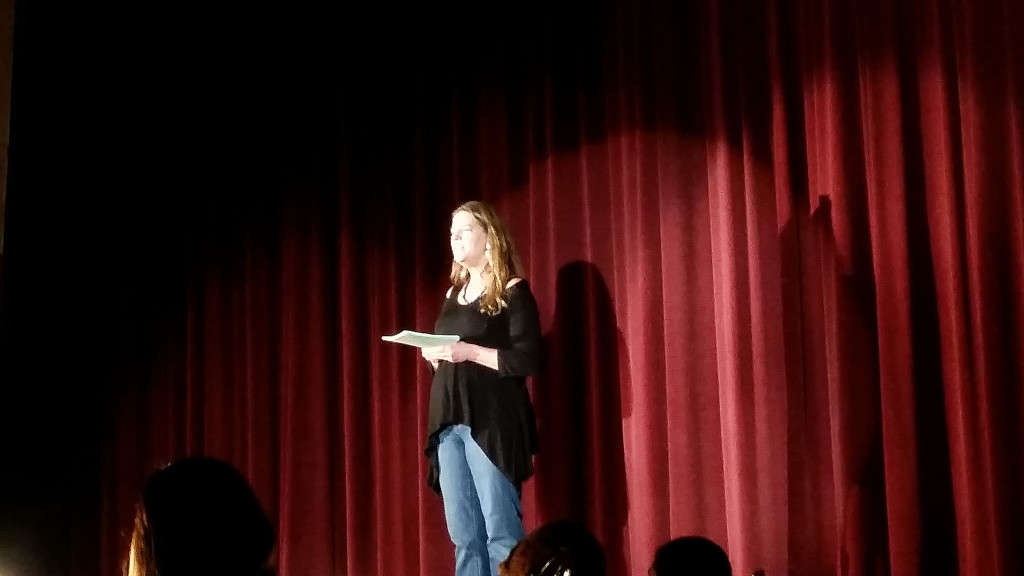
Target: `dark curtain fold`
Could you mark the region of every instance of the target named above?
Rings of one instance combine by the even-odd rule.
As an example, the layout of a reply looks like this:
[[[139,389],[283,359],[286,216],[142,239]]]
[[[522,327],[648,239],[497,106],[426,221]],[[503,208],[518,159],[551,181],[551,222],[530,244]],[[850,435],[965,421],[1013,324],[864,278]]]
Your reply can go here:
[[[430,373],[416,351],[379,341],[402,328],[431,331],[447,285],[447,228],[452,208],[474,197],[493,203],[511,227],[541,309],[546,358],[531,384],[542,445],[523,497],[527,527],[565,516],[583,520],[606,546],[611,574],[645,574],[656,547],[673,536],[700,533],[724,545],[738,574],[983,575],[1023,573],[1024,461],[1024,88],[1024,7],[1010,0],[826,0],[664,2],[652,1],[431,7],[392,13],[380,8],[291,6],[267,11],[176,13],[131,33],[95,26],[133,41],[146,65],[130,77],[131,59],[106,61],[100,111],[117,133],[83,154],[95,176],[117,172],[107,153],[134,163],[106,195],[135,208],[131,223],[89,204],[90,225],[106,225],[104,269],[121,290],[95,289],[105,307],[70,317],[77,322],[104,316],[112,324],[84,349],[106,359],[92,368],[104,391],[84,404],[108,416],[90,435],[56,452],[93,457],[95,490],[52,488],[70,503],[97,497],[100,508],[66,520],[75,574],[110,573],[123,558],[136,490],[153,466],[190,453],[224,457],[245,472],[279,529],[278,567],[284,576],[450,573],[452,561],[440,500],[425,486],[424,433]],[[21,102],[49,85],[28,72],[15,87],[8,249],[3,288],[4,369],[15,387],[29,386],[30,360],[61,346],[16,337],[51,293],[32,294],[32,239],[87,229],[68,217],[63,230],[18,227],[46,213],[46,202],[30,200],[51,145],[30,133],[46,111]],[[29,35],[19,44],[29,72],[47,32],[40,14],[28,11]],[[48,407],[41,393],[10,393],[26,407],[5,434]],[[103,90],[132,85],[135,99],[111,104]],[[120,53],[106,44],[90,53]]]

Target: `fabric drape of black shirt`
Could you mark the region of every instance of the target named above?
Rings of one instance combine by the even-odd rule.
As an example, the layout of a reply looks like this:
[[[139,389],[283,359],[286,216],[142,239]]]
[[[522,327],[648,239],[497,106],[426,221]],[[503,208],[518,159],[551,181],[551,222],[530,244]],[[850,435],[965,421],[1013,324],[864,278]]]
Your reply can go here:
[[[458,288],[454,288],[444,302],[435,326],[435,334],[457,334],[462,341],[498,350],[498,371],[472,362],[453,363],[441,361],[436,369],[431,386],[426,448],[425,452],[429,462],[427,483],[440,494],[439,469],[437,454],[438,436],[447,426],[465,424],[471,428],[473,438],[496,466],[516,487],[533,474],[532,454],[536,453],[537,439],[535,419],[526,384],[526,377],[537,373],[540,362],[541,334],[537,304],[526,281],[522,280],[507,289],[507,307],[493,316],[481,312],[477,300],[464,305],[458,302]]]

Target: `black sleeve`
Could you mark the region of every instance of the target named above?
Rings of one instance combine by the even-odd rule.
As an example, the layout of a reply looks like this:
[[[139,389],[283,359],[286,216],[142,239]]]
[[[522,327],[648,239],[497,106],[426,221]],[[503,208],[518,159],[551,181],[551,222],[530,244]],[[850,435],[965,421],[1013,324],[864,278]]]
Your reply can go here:
[[[498,377],[522,377],[535,375],[539,371],[542,336],[540,326],[538,306],[526,281],[522,280],[508,290],[509,303],[506,311],[509,321],[510,347],[498,350]]]

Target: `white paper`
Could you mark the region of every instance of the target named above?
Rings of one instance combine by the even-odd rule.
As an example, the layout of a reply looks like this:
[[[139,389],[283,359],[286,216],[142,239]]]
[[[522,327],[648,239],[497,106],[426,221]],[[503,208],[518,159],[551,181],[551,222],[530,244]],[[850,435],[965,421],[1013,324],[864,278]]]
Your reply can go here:
[[[382,340],[411,346],[421,348],[448,345],[459,341],[459,336],[455,335],[439,335],[408,330],[404,330],[392,336],[382,336]]]

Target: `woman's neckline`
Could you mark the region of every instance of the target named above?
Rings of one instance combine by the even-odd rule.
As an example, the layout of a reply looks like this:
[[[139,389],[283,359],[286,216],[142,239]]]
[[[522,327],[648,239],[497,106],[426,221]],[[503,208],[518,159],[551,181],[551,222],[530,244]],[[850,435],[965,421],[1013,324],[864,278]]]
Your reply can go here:
[[[468,288],[468,282],[460,287],[460,288],[455,295],[455,300],[457,305],[464,306],[468,306],[479,300],[482,296],[484,291],[483,290],[479,293],[471,300],[467,300],[464,296],[466,288]]]
[[[465,300],[463,296],[465,290],[468,286],[468,283],[463,285],[453,294],[456,304],[460,306],[468,306],[480,300],[485,290],[483,290],[471,300]],[[526,280],[521,278],[516,282],[512,283],[507,287],[507,291],[511,289]]]

